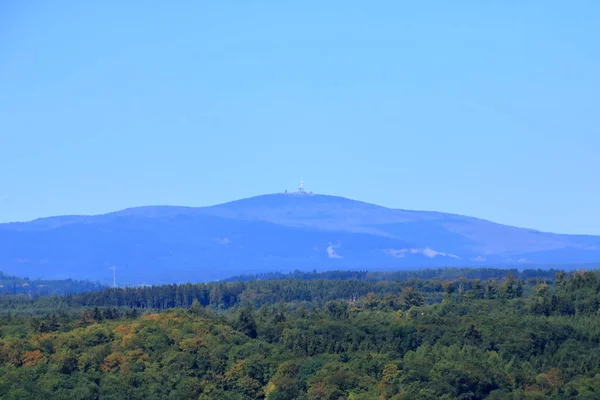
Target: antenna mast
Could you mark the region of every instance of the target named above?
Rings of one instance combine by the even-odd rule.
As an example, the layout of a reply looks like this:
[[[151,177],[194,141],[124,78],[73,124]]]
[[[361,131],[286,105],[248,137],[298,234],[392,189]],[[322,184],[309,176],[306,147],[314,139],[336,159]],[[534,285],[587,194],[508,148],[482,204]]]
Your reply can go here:
[[[303,193],[304,191],[304,185],[303,178],[301,178],[299,187],[298,188],[299,193]]]
[[[108,268],[113,271],[113,288],[115,288],[117,287],[116,282],[116,266],[112,266]]]

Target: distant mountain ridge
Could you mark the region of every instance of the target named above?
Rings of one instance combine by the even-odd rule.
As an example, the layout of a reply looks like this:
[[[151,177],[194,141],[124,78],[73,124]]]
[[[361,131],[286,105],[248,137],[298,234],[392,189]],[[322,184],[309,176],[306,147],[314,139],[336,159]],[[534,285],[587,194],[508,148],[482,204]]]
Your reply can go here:
[[[393,209],[336,196],[299,194],[273,194],[258,196],[207,207],[152,206],[132,208],[96,216],[64,216],[45,218],[23,223],[0,224],[0,269],[10,273],[40,278],[67,278],[100,280],[108,283],[113,273],[107,269],[113,265],[117,266],[117,276],[123,284],[158,283],[219,279],[238,274],[273,271],[351,269],[373,270],[446,266],[563,264],[568,263],[586,263],[600,261],[600,236],[555,234],[503,225],[472,217],[436,212]]]

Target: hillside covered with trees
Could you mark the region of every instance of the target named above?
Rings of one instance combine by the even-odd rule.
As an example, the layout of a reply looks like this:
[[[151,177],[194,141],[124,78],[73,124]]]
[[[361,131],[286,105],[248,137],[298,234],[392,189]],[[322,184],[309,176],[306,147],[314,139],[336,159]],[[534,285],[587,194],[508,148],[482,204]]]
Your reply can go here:
[[[60,280],[39,280],[19,277],[6,274],[0,270],[0,295],[17,295],[19,294],[34,297],[53,295],[63,295],[103,289],[104,285],[94,282],[68,279]]]
[[[5,399],[267,399],[271,400],[362,399],[600,399],[600,278],[596,272],[557,273],[554,277],[510,275],[499,278],[415,279],[387,281],[360,279],[291,279],[160,286],[147,288],[107,289],[95,292],[27,299],[17,296],[4,296],[0,305],[0,398]]]

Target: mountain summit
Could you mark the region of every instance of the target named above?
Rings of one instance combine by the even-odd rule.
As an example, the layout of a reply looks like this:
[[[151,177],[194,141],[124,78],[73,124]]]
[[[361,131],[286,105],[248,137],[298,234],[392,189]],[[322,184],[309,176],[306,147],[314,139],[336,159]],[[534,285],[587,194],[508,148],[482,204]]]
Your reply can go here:
[[[107,282],[112,279],[111,266],[117,266],[117,279],[121,284],[158,283],[217,279],[241,273],[301,269],[382,269],[427,267],[457,265],[498,265],[600,262],[600,236],[554,234],[503,225],[471,217],[436,212],[393,209],[336,196],[320,195],[301,192],[264,195],[201,208],[166,206],[139,207],[97,216],[66,216],[46,218],[24,223],[0,224],[0,269],[12,274],[44,278],[62,278],[93,279]]]

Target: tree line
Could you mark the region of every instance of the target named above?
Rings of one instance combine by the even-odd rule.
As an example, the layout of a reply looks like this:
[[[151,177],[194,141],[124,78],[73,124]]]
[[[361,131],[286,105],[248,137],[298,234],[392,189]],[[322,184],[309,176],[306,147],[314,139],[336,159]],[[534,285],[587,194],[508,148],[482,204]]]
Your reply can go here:
[[[41,306],[45,313],[20,313],[3,308],[0,317],[0,399],[58,398],[65,399],[257,399],[281,400],[344,399],[589,399],[600,398],[600,278],[593,272],[558,273],[551,281],[541,278],[524,279],[511,275],[498,279],[411,280],[390,282],[374,282],[362,280],[292,280],[159,286],[147,288],[111,289],[62,297],[31,299],[26,301],[31,310]]]

